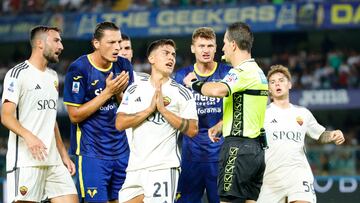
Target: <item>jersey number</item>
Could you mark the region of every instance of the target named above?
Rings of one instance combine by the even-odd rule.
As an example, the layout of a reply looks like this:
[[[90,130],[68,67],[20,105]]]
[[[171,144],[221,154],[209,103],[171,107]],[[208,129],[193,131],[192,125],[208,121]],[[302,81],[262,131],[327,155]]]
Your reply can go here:
[[[315,193],[313,184],[308,182],[309,181],[303,181],[303,185],[305,188],[304,192],[305,191],[306,192],[310,192],[311,191],[314,195]]]
[[[157,182],[155,182],[154,185],[156,187],[155,191],[153,195],[153,197],[161,197],[161,192],[160,194],[161,187],[161,183]],[[168,197],[168,182],[163,182],[165,192],[165,196]]]

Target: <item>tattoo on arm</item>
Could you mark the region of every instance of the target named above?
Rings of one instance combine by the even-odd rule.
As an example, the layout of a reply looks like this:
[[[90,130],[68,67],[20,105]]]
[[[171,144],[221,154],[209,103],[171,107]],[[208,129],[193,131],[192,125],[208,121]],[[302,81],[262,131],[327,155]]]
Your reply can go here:
[[[332,141],[331,139],[330,132],[331,131],[325,131],[320,135],[319,139],[320,143],[328,143]]]
[[[179,129],[179,130],[184,133],[188,131],[189,127],[189,120],[181,118],[183,119],[181,119],[181,123]]]

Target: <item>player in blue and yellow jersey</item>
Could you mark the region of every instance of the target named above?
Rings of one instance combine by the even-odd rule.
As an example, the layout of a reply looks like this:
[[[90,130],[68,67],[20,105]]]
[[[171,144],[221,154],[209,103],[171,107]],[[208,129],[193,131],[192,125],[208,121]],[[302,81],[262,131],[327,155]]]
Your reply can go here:
[[[268,89],[267,80],[262,70],[251,56],[251,50],[254,38],[249,26],[241,22],[229,25],[224,36],[224,43],[223,50],[226,61],[231,63],[233,67],[221,82],[187,81],[184,83],[203,95],[223,98],[223,122],[222,133],[224,137],[224,142],[221,148],[219,162],[218,192],[220,197],[221,202],[255,203],[258,198],[265,168],[264,153],[266,146],[263,130],[266,106],[268,98]]]
[[[208,201],[211,203],[219,203],[219,198],[217,191],[218,160],[220,149],[223,139],[221,135],[215,138],[219,142],[212,142],[208,135],[209,128],[220,126],[222,125],[217,125],[222,119],[222,99],[213,97],[204,96],[197,92],[193,91],[197,107],[197,112],[199,119],[199,133],[196,137],[183,136],[182,141],[182,161],[181,166],[182,170],[180,176],[178,189],[177,202],[192,203],[200,203],[205,190],[206,190]],[[216,36],[214,30],[208,27],[202,27],[197,29],[193,32],[192,39],[191,51],[195,56],[196,64],[181,69],[175,73],[174,77],[177,82],[185,86],[184,81],[188,80],[197,79],[201,81],[221,81],[232,67],[225,64],[215,62],[214,58],[216,50]]]
[[[66,75],[64,91],[64,103],[66,104],[70,119],[72,123],[71,130],[71,146],[70,153],[76,155],[77,179],[77,186],[80,198],[88,202],[117,202],[119,192],[126,176],[125,170],[128,164],[129,150],[127,139],[124,131],[117,131],[115,127],[116,112],[121,99],[122,93],[133,79],[133,70],[130,62],[126,59],[118,56],[120,48],[121,34],[119,29],[115,24],[108,22],[104,22],[97,25],[92,42],[95,51],[90,54],[81,56],[71,64]]]

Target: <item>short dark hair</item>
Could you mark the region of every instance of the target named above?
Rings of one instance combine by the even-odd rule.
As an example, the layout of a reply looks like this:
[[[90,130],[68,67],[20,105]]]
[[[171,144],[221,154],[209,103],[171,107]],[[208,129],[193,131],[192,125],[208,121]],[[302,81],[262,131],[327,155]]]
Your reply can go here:
[[[111,30],[116,31],[121,29],[112,22],[110,22],[104,21],[106,22],[102,22],[98,24],[97,25],[94,32],[93,37],[93,39],[99,40],[103,37],[105,29],[106,30]]]
[[[147,49],[147,57],[149,57],[152,51],[157,49],[157,48],[165,45],[169,45],[173,47],[175,48],[173,49],[176,49],[176,45],[174,41],[171,39],[162,39],[158,40],[151,42]]]
[[[233,41],[234,40],[240,50],[246,50],[250,53],[251,51],[254,39],[253,34],[251,31],[250,27],[245,23],[241,22],[235,22],[237,23],[230,24],[227,29],[227,37],[229,41]]]
[[[61,30],[57,27],[55,27],[49,26],[40,25],[35,27],[30,31],[30,43],[33,48],[34,44],[34,39],[35,39],[37,35],[44,33],[45,33],[51,30],[55,31],[59,33],[61,33]]]
[[[130,37],[127,35],[122,33],[121,36],[122,40],[127,41],[131,41]]]

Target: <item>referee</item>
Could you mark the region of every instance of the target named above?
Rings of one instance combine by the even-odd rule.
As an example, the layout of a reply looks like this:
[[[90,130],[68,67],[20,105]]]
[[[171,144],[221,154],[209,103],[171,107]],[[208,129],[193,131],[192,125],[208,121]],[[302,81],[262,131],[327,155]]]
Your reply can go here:
[[[224,45],[222,49],[224,53],[225,60],[230,63],[233,67],[221,82],[211,82],[193,81],[186,84],[194,90],[206,96],[223,97],[223,122],[222,133],[225,138],[220,154],[218,185],[218,190],[221,201],[226,202],[246,203],[255,202],[258,198],[265,168],[264,155],[263,149],[266,145],[263,132],[263,125],[268,96],[268,89],[267,80],[262,70],[251,56],[251,50],[253,42],[253,35],[248,25],[241,22],[230,24],[224,36]],[[211,132],[208,136],[213,136]]]

